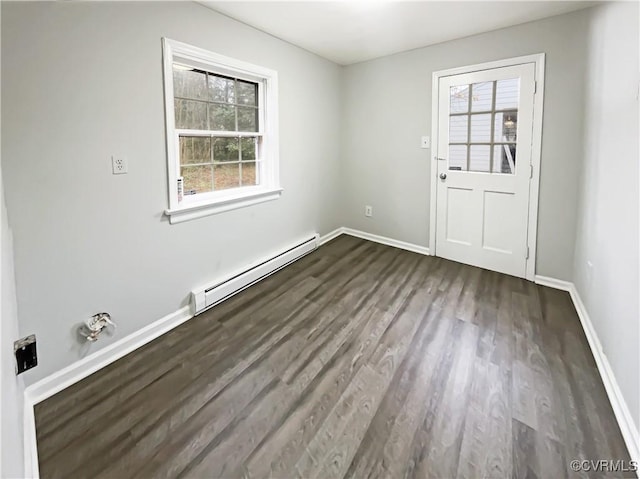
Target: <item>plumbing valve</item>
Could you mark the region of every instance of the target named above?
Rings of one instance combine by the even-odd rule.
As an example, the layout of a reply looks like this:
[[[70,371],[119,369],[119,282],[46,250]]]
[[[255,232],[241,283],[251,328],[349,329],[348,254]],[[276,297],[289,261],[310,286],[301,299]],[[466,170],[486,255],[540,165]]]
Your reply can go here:
[[[86,321],[82,327],[81,334],[90,342],[94,342],[98,340],[101,332],[106,329],[115,329],[116,325],[111,319],[110,314],[105,312],[102,312],[94,315]]]

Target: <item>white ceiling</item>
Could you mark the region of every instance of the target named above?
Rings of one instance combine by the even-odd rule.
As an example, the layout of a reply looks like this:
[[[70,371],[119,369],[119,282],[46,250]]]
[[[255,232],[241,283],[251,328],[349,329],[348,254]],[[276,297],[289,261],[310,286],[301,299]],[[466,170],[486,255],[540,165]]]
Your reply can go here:
[[[294,2],[272,1],[201,1],[203,5],[342,65],[355,63],[395,53],[535,20],[589,7],[598,2],[574,1],[431,1],[413,2],[352,0],[348,1],[324,1]]]

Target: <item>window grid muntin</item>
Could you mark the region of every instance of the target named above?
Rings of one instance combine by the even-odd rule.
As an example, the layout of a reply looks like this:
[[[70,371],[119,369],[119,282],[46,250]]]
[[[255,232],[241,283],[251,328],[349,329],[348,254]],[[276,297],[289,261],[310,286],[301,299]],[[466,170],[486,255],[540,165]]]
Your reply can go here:
[[[175,84],[173,94],[174,102],[177,100],[183,100],[206,104],[206,124],[210,127],[210,112],[209,105],[221,105],[234,107],[234,120],[235,130],[221,130],[224,131],[238,132],[238,107],[255,109],[256,113],[256,132],[262,131],[263,113],[260,91],[260,83],[236,77],[219,74],[198,68],[190,67],[196,73],[204,74],[207,87],[207,91],[209,87],[209,77],[213,77],[222,78],[226,80],[233,80],[234,90],[234,102],[228,102],[205,99],[207,100],[176,95],[176,91]],[[245,104],[237,102],[238,98],[238,82],[241,82],[255,85],[256,92],[255,93],[257,105]],[[178,62],[174,62],[173,66],[177,65],[184,66],[188,66]],[[197,131],[215,131],[217,130],[205,129]]]
[[[178,168],[178,176],[182,176],[182,168],[189,169],[193,167],[211,166],[212,186],[211,192],[220,191],[215,189],[215,166],[228,165],[238,165],[238,169],[239,183],[237,188],[259,185],[260,177],[262,176],[263,160],[261,156],[262,149],[262,135],[255,133],[251,136],[246,135],[240,136],[232,136],[228,135],[222,136],[218,136],[211,134],[201,134],[199,135],[183,134],[177,129],[176,134],[178,150],[178,157],[179,161]],[[182,163],[182,157],[180,149],[180,138],[189,138],[196,137],[210,137],[213,141],[216,137],[221,138],[238,138],[238,156],[239,160],[227,161],[216,161],[214,154],[214,142],[210,141],[209,151],[210,161],[198,163]],[[252,137],[256,139],[255,152],[255,158],[246,160],[242,159],[242,143],[241,138]],[[248,184],[243,185],[242,171],[243,164],[253,163],[255,167],[255,173],[256,183]],[[185,196],[191,196],[199,193],[191,194],[186,192],[191,190],[184,187]],[[201,133],[209,133],[202,130],[196,130]],[[186,131],[191,132],[195,130],[186,130]]]
[[[238,188],[245,186],[255,186],[260,184],[262,160],[259,156],[262,144],[262,120],[263,102],[261,93],[260,83],[194,68],[192,71],[203,74],[208,90],[210,77],[222,78],[226,80],[233,80],[234,95],[233,102],[210,100],[208,91],[207,100],[176,95],[175,85],[173,95],[175,109],[175,100],[186,100],[205,104],[206,118],[207,127],[211,126],[210,110],[209,105],[217,105],[232,106],[234,110],[234,120],[235,130],[185,129],[175,129],[178,146],[178,176],[183,176],[182,169],[189,169],[208,165],[211,169],[211,192],[222,191],[215,188],[216,180],[216,165],[238,165]],[[206,136],[212,139],[219,138],[238,138],[238,161],[215,161],[214,154],[214,141],[210,142],[209,148],[210,162],[198,163],[183,163],[182,153],[179,147],[180,143],[180,137],[188,136]],[[239,131],[238,107],[255,110],[256,131]],[[238,82],[254,85],[256,105],[244,103],[239,103]],[[242,138],[252,137],[256,138],[255,159],[251,160],[242,160]],[[243,185],[243,163],[254,163],[255,169],[255,183],[248,185]],[[185,186],[184,191],[192,191]],[[196,132],[200,134],[192,134]]]
[[[263,119],[263,106],[260,83],[235,77],[218,74],[197,68],[193,68],[194,71],[205,75],[205,81],[208,89],[211,76],[233,81],[234,95],[234,102],[210,100],[208,97],[206,100],[176,95],[174,84],[173,100],[184,100],[202,103],[206,104],[206,125],[211,126],[210,110],[209,105],[217,105],[232,106],[234,110],[234,118],[235,130],[185,129],[175,128],[178,150],[178,176],[181,177],[183,168],[187,169],[204,166],[211,166],[211,192],[222,191],[215,188],[216,180],[216,165],[238,165],[238,174],[239,180],[237,188],[245,186],[255,186],[260,184],[262,161],[258,153],[262,150],[263,136],[262,129]],[[238,138],[238,161],[215,161],[214,154],[214,141],[210,142],[210,162],[198,163],[183,163],[180,147],[180,137],[195,136],[210,137],[213,141],[216,137],[223,138]],[[238,107],[255,110],[256,120],[256,131],[239,131]],[[238,103],[238,82],[248,83],[255,86],[255,100],[257,105]],[[242,160],[242,138],[252,137],[256,138],[255,159],[251,160]],[[256,184],[243,185],[243,163],[254,163]],[[190,190],[184,187],[185,194]],[[173,62],[174,66],[183,64]]]
[[[467,117],[467,142],[453,142],[449,141],[449,146],[466,146],[466,171],[470,172],[471,150],[471,146],[478,145],[482,145],[489,146],[489,173],[493,173],[494,155],[495,146],[513,145],[517,145],[517,135],[515,141],[495,141],[495,120],[496,114],[503,113],[503,114],[512,113],[517,117],[519,109],[519,100],[517,107],[496,109],[497,79],[492,82],[492,93],[491,110],[472,111],[473,99],[473,83],[468,84],[468,104],[466,112],[449,112],[449,117],[458,117],[462,116]],[[480,115],[483,114],[490,114],[490,142],[471,142],[471,117],[475,115]],[[515,175],[515,169],[510,173]],[[499,174],[505,174],[500,171]]]

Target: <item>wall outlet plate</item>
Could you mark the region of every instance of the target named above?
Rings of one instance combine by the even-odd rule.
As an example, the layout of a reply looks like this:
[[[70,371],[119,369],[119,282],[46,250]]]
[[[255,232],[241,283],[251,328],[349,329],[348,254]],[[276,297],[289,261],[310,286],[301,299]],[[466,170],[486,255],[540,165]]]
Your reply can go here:
[[[111,157],[112,161],[112,171],[114,175],[120,174],[124,174],[128,173],[128,164],[126,156],[117,156],[115,155]]]
[[[16,359],[16,374],[20,374],[25,371],[37,366],[37,362],[36,339],[35,335],[30,335],[14,342],[14,352]]]

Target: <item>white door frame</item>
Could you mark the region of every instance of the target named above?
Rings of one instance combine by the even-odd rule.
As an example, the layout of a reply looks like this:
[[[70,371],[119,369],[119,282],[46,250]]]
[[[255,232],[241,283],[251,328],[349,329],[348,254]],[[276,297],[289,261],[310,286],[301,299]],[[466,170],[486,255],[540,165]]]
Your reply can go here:
[[[535,276],[538,206],[541,154],[544,93],[544,81],[545,53],[536,54],[437,71],[432,74],[432,125],[431,129],[432,147],[430,207],[429,250],[431,255],[437,255],[436,232],[437,198],[437,177],[438,127],[439,119],[438,114],[439,84],[440,78],[448,76],[529,63],[535,63],[535,90],[533,111],[534,115],[533,120],[532,149],[531,153],[532,175],[529,188],[529,203],[527,237],[529,252],[526,262],[525,278],[533,282]]]

